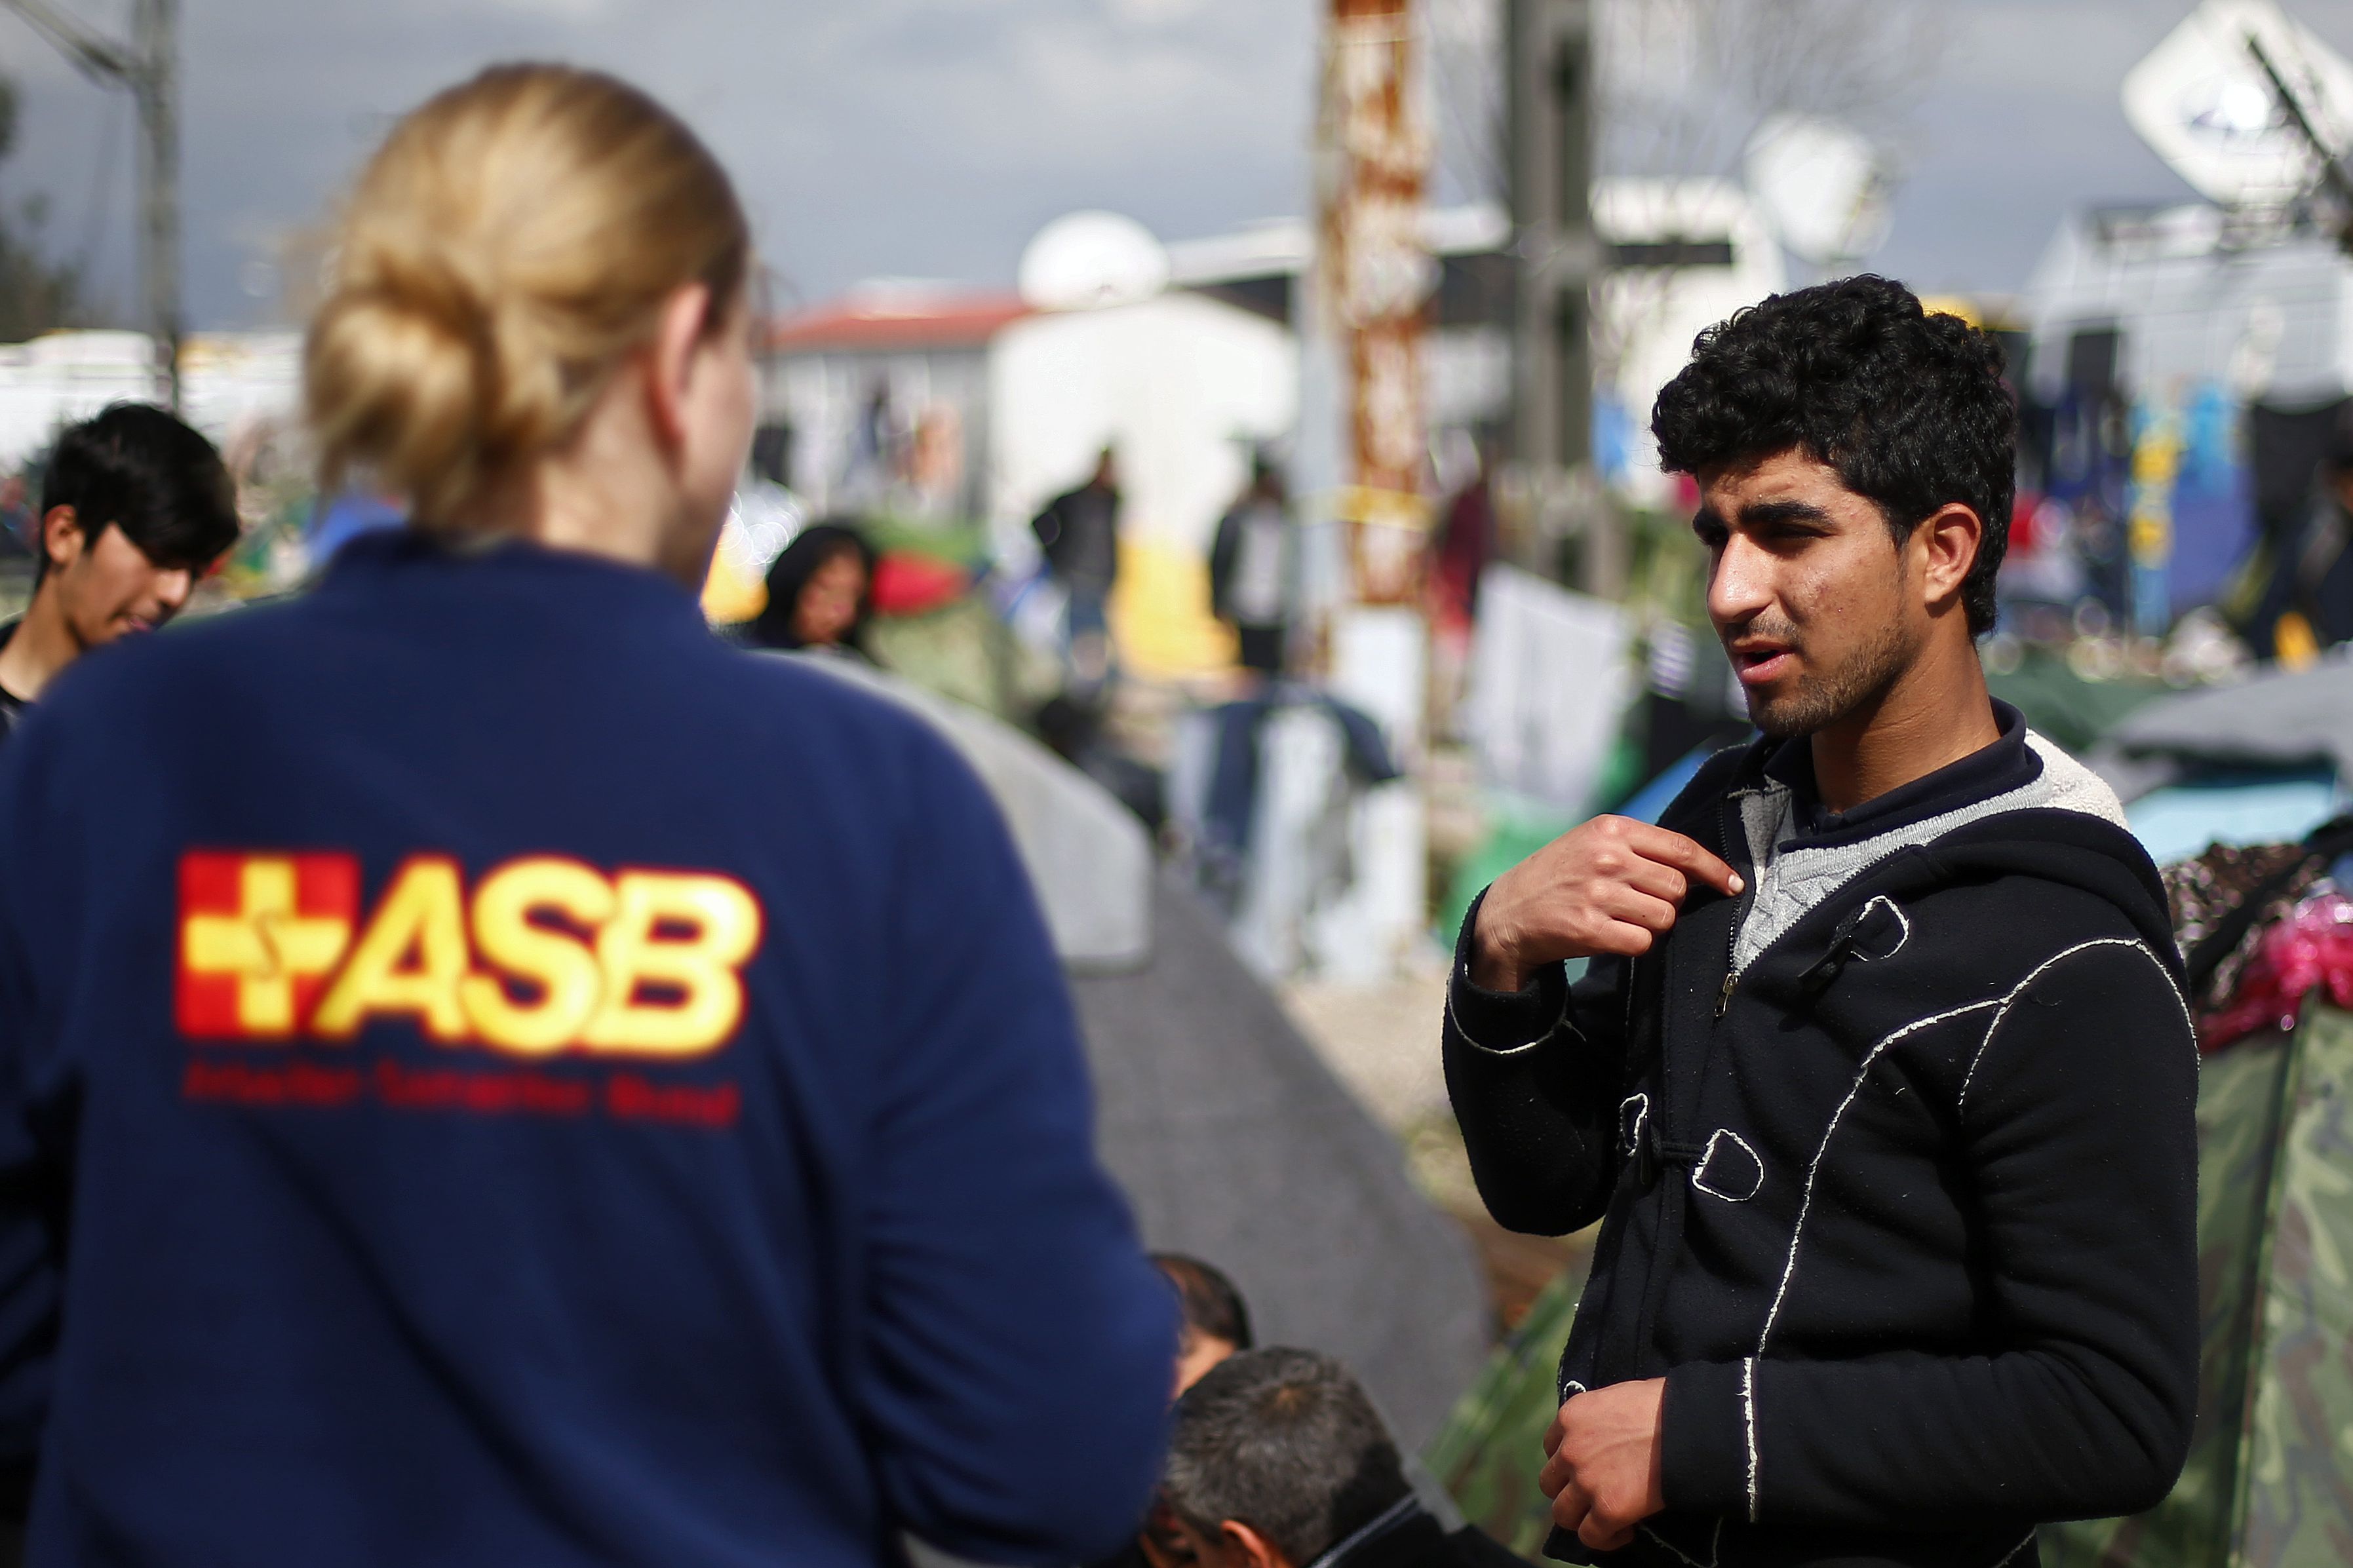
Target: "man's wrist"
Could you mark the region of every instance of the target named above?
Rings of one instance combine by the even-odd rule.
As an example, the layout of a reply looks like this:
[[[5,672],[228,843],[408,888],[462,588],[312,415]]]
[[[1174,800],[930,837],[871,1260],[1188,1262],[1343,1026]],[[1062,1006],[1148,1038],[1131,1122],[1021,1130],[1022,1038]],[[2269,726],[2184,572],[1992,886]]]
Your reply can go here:
[[[1469,1045],[1482,1050],[1509,1054],[1540,1042],[1558,1027],[1567,1005],[1567,980],[1559,965],[1539,966],[1534,974],[1517,976],[1521,983],[1505,991],[1482,983],[1477,955],[1477,939],[1486,893],[1482,892],[1467,914],[1458,942],[1449,989],[1448,1016],[1454,1031]]]
[[[1502,994],[1514,994],[1526,990],[1528,979],[1516,953],[1501,941],[1482,914],[1472,933],[1465,972],[1472,984],[1485,991]]]

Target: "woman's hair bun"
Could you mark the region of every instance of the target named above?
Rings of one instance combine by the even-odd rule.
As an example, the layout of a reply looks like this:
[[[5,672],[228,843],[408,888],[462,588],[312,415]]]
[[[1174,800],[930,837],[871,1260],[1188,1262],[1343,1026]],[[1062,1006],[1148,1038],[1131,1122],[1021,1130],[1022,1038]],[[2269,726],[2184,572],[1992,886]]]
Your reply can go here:
[[[327,488],[358,477],[407,498],[421,526],[448,526],[490,487],[570,436],[619,360],[650,333],[663,300],[680,287],[700,281],[730,305],[749,271],[749,231],[726,174],[684,124],[638,89],[603,74],[536,64],[494,68],[405,117],[361,176],[340,230],[331,289],[311,325],[305,357],[306,399]]]

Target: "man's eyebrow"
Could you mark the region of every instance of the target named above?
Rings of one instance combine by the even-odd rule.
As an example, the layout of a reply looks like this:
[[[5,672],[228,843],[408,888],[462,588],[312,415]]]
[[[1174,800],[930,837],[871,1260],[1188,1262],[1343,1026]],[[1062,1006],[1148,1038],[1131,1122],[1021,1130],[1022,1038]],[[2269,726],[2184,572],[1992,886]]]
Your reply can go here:
[[[1741,509],[1741,521],[1747,526],[1764,526],[1793,522],[1829,526],[1834,521],[1826,510],[1810,503],[1795,500],[1757,501]]]

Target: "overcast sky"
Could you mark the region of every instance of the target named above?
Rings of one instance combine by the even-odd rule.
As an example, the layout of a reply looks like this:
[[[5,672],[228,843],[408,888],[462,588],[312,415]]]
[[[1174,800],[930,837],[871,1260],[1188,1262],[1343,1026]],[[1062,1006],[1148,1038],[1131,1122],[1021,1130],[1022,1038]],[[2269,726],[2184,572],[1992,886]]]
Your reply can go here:
[[[195,326],[256,325],[276,308],[270,262],[290,228],[317,222],[389,117],[493,58],[558,57],[618,68],[679,107],[712,142],[742,184],[770,262],[801,298],[822,298],[865,276],[923,276],[1008,285],[1022,244],[1048,218],[1082,205],[1122,209],[1172,240],[1299,210],[1304,202],[1315,0],[183,0],[186,301]],[[2014,289],[2065,211],[2090,203],[2186,197],[2187,190],[2128,131],[2116,102],[2121,74],[2189,12],[2190,0],[1941,0],[1950,32],[1936,79],[1925,85],[1905,136],[1907,174],[1890,244],[1872,263],[1928,289]],[[49,196],[51,247],[91,256],[102,293],[131,303],[132,121],[121,95],[87,83],[14,17],[0,17],[0,69],[18,80],[24,98],[19,151],[0,172],[0,197]],[[2287,7],[2339,48],[2353,52],[2353,0],[2286,0]],[[52,0],[105,31],[124,27],[128,0]]]

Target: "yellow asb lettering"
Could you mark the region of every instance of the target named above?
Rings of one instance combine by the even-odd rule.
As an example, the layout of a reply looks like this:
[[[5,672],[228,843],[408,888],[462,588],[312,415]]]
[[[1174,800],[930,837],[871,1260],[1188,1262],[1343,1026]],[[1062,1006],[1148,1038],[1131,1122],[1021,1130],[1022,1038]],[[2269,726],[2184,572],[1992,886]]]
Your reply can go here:
[[[580,1038],[591,1051],[665,1056],[698,1055],[732,1037],[742,1018],[745,1000],[738,969],[756,949],[763,934],[760,906],[740,883],[716,875],[627,870],[616,878],[616,910],[597,933],[596,951],[602,972],[602,997]]]
[[[470,971],[461,883],[455,861],[438,856],[415,858],[405,864],[312,1017],[312,1031],[329,1038],[350,1038],[371,1016],[412,1014],[431,1037],[448,1042],[464,1039],[470,1032],[459,989]]]
[[[471,909],[475,951],[491,965],[536,987],[541,995],[535,1003],[519,1005],[498,977],[478,973],[466,976],[459,989],[466,1015],[484,1044],[530,1056],[555,1053],[576,1041],[599,1001],[602,986],[598,959],[585,942],[532,921],[536,911],[550,911],[580,927],[595,930],[613,916],[617,900],[613,886],[600,873],[576,861],[543,857],[513,861],[495,870],[478,886]]]

